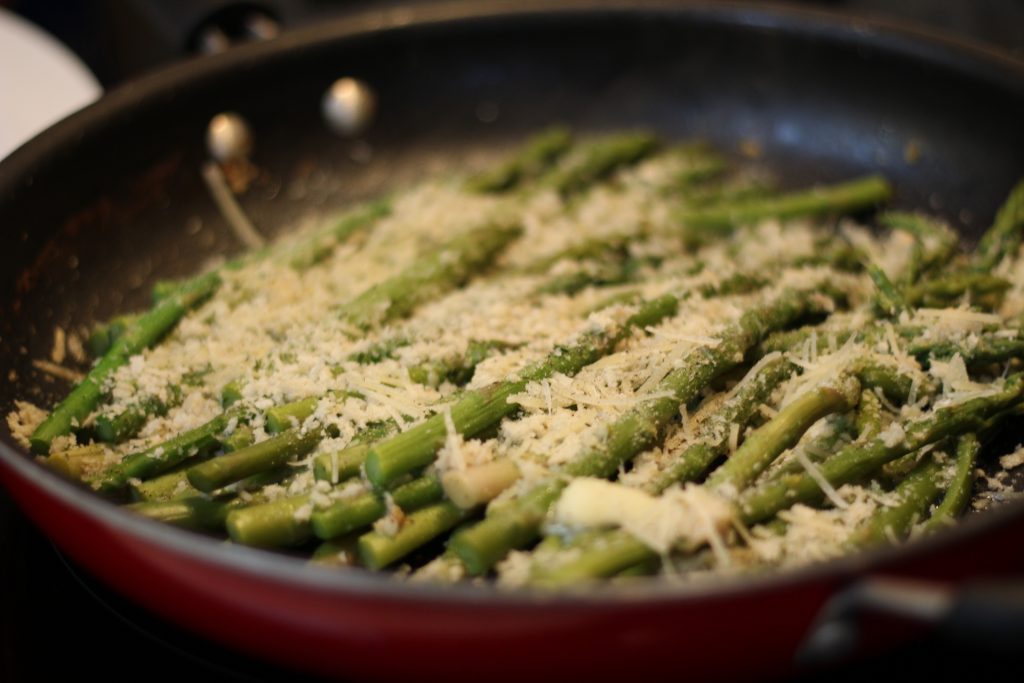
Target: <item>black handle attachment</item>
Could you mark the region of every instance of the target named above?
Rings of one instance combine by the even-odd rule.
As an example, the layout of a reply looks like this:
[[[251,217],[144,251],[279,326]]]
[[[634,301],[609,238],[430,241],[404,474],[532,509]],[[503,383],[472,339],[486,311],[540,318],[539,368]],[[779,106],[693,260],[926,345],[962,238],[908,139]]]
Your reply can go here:
[[[804,665],[824,664],[844,659],[857,651],[863,636],[862,622],[866,616],[886,617],[913,622],[933,629],[947,639],[957,643],[1001,653],[1017,652],[1024,642],[1024,581],[983,581],[960,584],[949,584],[885,577],[868,577],[836,594],[825,604],[795,656],[798,663]]]

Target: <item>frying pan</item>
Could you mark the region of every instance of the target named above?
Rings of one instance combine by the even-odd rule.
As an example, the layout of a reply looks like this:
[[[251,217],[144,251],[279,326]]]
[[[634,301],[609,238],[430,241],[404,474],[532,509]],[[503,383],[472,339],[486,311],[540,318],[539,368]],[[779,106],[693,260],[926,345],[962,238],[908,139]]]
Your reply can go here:
[[[702,136],[730,151],[746,140],[758,141],[766,164],[788,185],[829,181],[876,169],[894,180],[897,207],[924,207],[947,218],[969,238],[979,234],[1024,168],[1024,65],[972,46],[888,25],[842,22],[825,14],[744,4],[540,2],[523,1],[421,6],[367,13],[167,70],[121,88],[33,140],[0,164],[0,230],[3,236],[0,341],[0,407],[6,412],[19,397],[49,406],[68,387],[32,370],[31,358],[48,356],[54,325],[70,330],[144,304],[153,280],[194,272],[207,258],[239,250],[198,177],[206,123],[218,111],[240,111],[253,128],[260,177],[240,200],[256,224],[270,236],[301,220],[440,170],[481,160],[551,121],[566,122],[585,132],[644,126],[671,138]],[[960,583],[968,577],[1017,575],[1024,567],[1024,503],[1008,504],[971,517],[949,532],[900,548],[882,549],[795,571],[695,584],[606,587],[560,595],[500,591],[490,586],[422,586],[357,571],[336,572],[306,565],[299,559],[238,547],[140,519],[53,475],[27,457],[5,430],[0,443],[0,475],[10,493],[67,554],[124,595],[178,624],[250,653],[310,672],[370,679],[428,678],[513,680],[528,676],[602,676],[626,668],[637,677],[747,678],[793,672],[798,655],[833,654],[854,643],[863,652],[906,630],[900,621],[858,635],[848,618],[865,610],[933,620],[986,635],[1019,634],[1020,622],[972,619],[993,593]],[[379,93],[379,116],[363,138],[355,142],[330,133],[319,112],[326,86],[341,76],[361,77]],[[910,143],[922,152],[916,161],[904,154]]]

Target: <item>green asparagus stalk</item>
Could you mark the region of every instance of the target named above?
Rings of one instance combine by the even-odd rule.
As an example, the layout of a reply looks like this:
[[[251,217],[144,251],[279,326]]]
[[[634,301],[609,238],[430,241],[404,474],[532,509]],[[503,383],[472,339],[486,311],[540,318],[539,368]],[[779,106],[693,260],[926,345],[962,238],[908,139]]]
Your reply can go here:
[[[369,491],[350,498],[340,500],[328,507],[314,510],[311,519],[312,529],[316,536],[325,540],[330,540],[361,529],[372,524],[387,513],[387,505],[384,496],[376,492]],[[436,476],[424,476],[397,487],[389,493],[394,504],[404,511],[415,510],[441,500],[444,493],[440,482]]]
[[[883,270],[876,263],[868,263],[865,270],[871,278],[876,288],[875,304],[879,311],[886,317],[897,317],[901,313],[909,311],[908,302]]]
[[[231,539],[237,543],[249,546],[271,548],[300,545],[312,537],[309,520],[312,507],[309,494],[301,494],[231,510],[227,513],[224,524]]]
[[[254,434],[252,429],[249,425],[243,424],[239,424],[230,435],[225,436],[221,440],[221,444],[225,452],[229,453],[250,446],[254,443]]]
[[[393,336],[368,346],[362,350],[354,352],[348,356],[349,360],[365,365],[369,365],[381,362],[388,359],[394,358],[395,352],[400,348],[410,345],[410,340],[403,336]]]
[[[252,475],[267,471],[311,452],[327,434],[329,428],[318,427],[310,429],[293,428],[263,441],[242,449],[213,458],[188,469],[188,481],[200,491],[210,492],[228,485]]]
[[[95,325],[87,342],[87,347],[91,355],[97,358],[104,355],[111,348],[113,344],[138,318],[140,314],[126,314],[116,316],[107,322]]]
[[[907,535],[913,523],[926,515],[929,506],[941,492],[941,477],[942,465],[931,457],[926,457],[893,491],[899,501],[898,505],[882,507],[861,527],[857,529],[848,541],[850,546],[858,547],[896,541]]]
[[[779,356],[761,365],[739,384],[720,407],[715,407],[710,415],[704,416],[698,414],[695,418],[701,426],[692,444],[688,447],[644,487],[648,493],[659,494],[675,483],[696,480],[704,474],[717,458],[724,454],[729,442],[729,431],[734,424],[741,428],[751,420],[760,406],[768,400],[774,390],[795,372],[795,366],[783,357]]]
[[[810,463],[819,463],[835,452],[837,448],[849,442],[856,433],[858,421],[862,415],[875,415],[881,418],[881,403],[874,390],[864,390],[861,394],[856,417],[852,419],[847,415],[836,414],[830,417],[832,423],[828,431],[804,444],[796,445]],[[788,458],[783,461],[777,461],[764,474],[762,478],[772,480],[793,473],[801,473],[805,471],[804,466],[801,461],[795,458]],[[879,413],[873,412],[877,406]],[[874,438],[873,433],[869,438]]]
[[[100,414],[96,417],[94,429],[97,439],[104,442],[113,443],[119,443],[137,434],[152,417],[159,417],[165,415],[170,408],[180,404],[183,397],[181,388],[176,385],[172,385],[167,388],[167,395],[165,399],[159,396],[148,396],[136,403],[113,415]]]
[[[200,496],[205,495],[188,482],[187,468],[184,463],[171,471],[147,481],[133,481],[130,485],[132,496],[136,501],[158,501]],[[228,488],[213,492],[213,495],[221,495],[229,493],[250,492],[259,496],[266,486],[283,482],[294,474],[293,468],[283,466],[245,478]]]
[[[389,215],[391,211],[391,202],[386,199],[380,199],[359,207],[353,211],[347,213],[326,229],[318,232],[288,250],[287,257],[290,265],[297,270],[303,270],[309,268],[325,259],[339,246],[355,236],[368,230],[379,220]]]
[[[973,269],[980,272],[990,272],[1003,258],[1015,256],[1020,246],[1024,229],[1024,181],[1020,181],[1012,189],[1008,197],[996,216],[993,224],[980,240],[972,262]]]
[[[717,376],[741,363],[745,353],[771,331],[788,325],[817,306],[816,292],[786,290],[775,298],[743,314],[738,322],[722,334],[718,345],[700,347],[688,354],[677,369],[671,372],[658,384],[656,391],[669,397],[644,401],[611,424],[604,444],[579,456],[564,467],[563,473],[569,477],[585,476],[607,478],[612,476],[635,455],[656,445],[670,422],[678,415],[679,406],[690,401]],[[562,478],[539,485],[516,501],[487,516],[483,521],[457,534],[450,543],[452,550],[461,558],[470,574],[478,575],[487,571],[513,548],[521,547],[536,539],[540,525],[550,506],[555,502],[566,484]]]
[[[314,475],[317,480],[323,480],[335,484],[360,474],[362,468],[372,444],[392,436],[398,431],[398,424],[390,420],[369,427],[358,434],[353,440],[352,444],[340,451],[325,453],[316,456],[314,460]]]
[[[527,140],[523,148],[502,164],[488,171],[479,174],[469,179],[467,187],[470,191],[480,193],[499,193],[508,191],[538,178],[543,174],[568,151],[572,144],[572,135],[568,129],[557,126],[543,131]]]
[[[407,316],[420,304],[436,299],[439,295],[462,284],[492,261],[497,254],[521,233],[519,225],[496,223],[487,224],[454,238],[444,245],[421,257],[397,275],[370,288],[338,310],[338,315],[355,329],[365,331],[383,323]]]
[[[905,351],[926,365],[930,359],[948,359],[959,353],[969,367],[1007,361],[1024,355],[1024,334],[1019,329],[1014,337],[1001,333],[981,333],[975,336],[969,344],[961,340],[922,339],[923,329],[915,326],[895,325],[893,329],[899,339],[906,341]],[[877,326],[869,326],[858,332],[845,329],[833,329],[806,326],[793,330],[781,331],[770,335],[757,347],[756,356],[763,356],[773,352],[798,352],[812,337],[816,338],[816,349],[818,353],[827,353],[832,343],[839,347],[856,334],[867,344],[884,339],[884,330]],[[881,375],[875,374],[874,379],[881,379]],[[905,383],[911,379],[907,378],[900,383]]]
[[[224,385],[221,390],[221,403],[222,407],[227,408],[233,405],[243,398],[244,383],[240,380],[234,380]]]
[[[886,463],[948,437],[980,429],[989,418],[1024,401],[1024,375],[1014,374],[1007,378],[997,392],[975,398],[953,406],[941,407],[924,417],[899,422],[905,438],[897,440],[879,437],[866,443],[854,443],[822,463],[820,470],[823,477],[834,487],[853,482],[869,475]],[[820,501],[823,494],[816,480],[807,473],[768,482],[742,494],[738,502],[741,520],[748,525],[767,519],[779,511],[798,503],[814,503]]]
[[[276,434],[299,426],[314,413],[322,397],[318,396],[310,396],[290,403],[278,405],[267,409],[264,413],[266,428],[269,433]],[[327,393],[335,399],[359,398],[364,398],[363,394],[353,391],[346,391],[340,390]]]
[[[1011,288],[1011,283],[1003,278],[981,272],[948,273],[937,278],[921,282],[907,289],[905,293],[906,301],[915,306],[944,307],[958,305],[965,295],[969,296],[972,304],[983,306],[990,310],[995,309],[1001,303],[1004,293]]]
[[[681,192],[689,199],[702,190],[706,191],[706,182],[720,177],[728,169],[728,163],[712,146],[703,141],[696,141],[673,148],[669,153],[683,162],[682,167],[675,176],[670,191]],[[722,191],[720,186],[717,190]]]
[[[914,237],[918,246],[911,264],[904,276],[904,283],[911,285],[924,275],[946,264],[954,257],[958,244],[958,238],[956,232],[946,224],[923,214],[892,211],[887,211],[879,214],[877,221],[880,226],[909,233]]]
[[[393,563],[447,531],[469,517],[472,513],[446,501],[442,501],[416,511],[407,516],[401,527],[395,535],[389,536],[377,531],[368,532],[359,538],[358,546],[360,558],[363,565],[372,570],[379,570]]]
[[[656,151],[659,145],[657,138],[650,134],[641,132],[624,134],[602,138],[589,144],[581,155],[563,168],[557,170],[552,182],[555,189],[563,198],[568,198],[587,190],[596,182],[604,179],[620,169],[638,162]]]
[[[88,374],[33,432],[30,439],[33,452],[40,454],[48,454],[54,438],[68,434],[73,427],[81,423],[93,410],[102,396],[104,382],[119,367],[125,364],[131,356],[139,353],[157,341],[181,319],[187,311],[213,294],[220,284],[220,279],[215,275],[193,279],[175,295],[163,301],[133,322],[115,342]]]
[[[108,452],[103,444],[95,443],[54,453],[45,458],[41,459],[42,463],[52,470],[73,481],[81,481],[85,480],[94,473],[104,468],[108,458]]]
[[[229,496],[222,496],[213,498],[198,495],[159,500],[146,500],[126,505],[128,509],[154,520],[180,527],[197,530],[216,531],[224,528],[226,518],[233,506],[239,504],[238,499],[234,499]]]
[[[515,347],[516,345],[496,340],[473,341],[469,342],[464,353],[453,357],[434,360],[409,367],[408,372],[410,379],[417,383],[436,388],[445,382],[449,382],[456,386],[463,386],[471,380],[477,366],[492,355]]]
[[[704,240],[702,233],[717,235],[729,234],[738,226],[773,218],[784,220],[802,217],[837,215],[871,208],[887,200],[891,194],[891,187],[885,179],[879,176],[867,176],[855,180],[774,197],[729,205],[722,205],[699,209],[688,209],[679,214],[678,221],[687,233],[687,240],[692,244],[701,244]]]
[[[883,427],[883,407],[881,401],[876,393],[870,390],[864,390],[861,394],[855,423],[857,438],[863,441],[875,438]]]
[[[960,437],[957,444],[955,470],[954,475],[941,502],[933,512],[925,527],[926,531],[931,532],[953,523],[956,518],[963,513],[971,497],[975,475],[975,468],[981,445],[977,435],[969,433]]]
[[[773,391],[795,371],[795,367],[784,358],[780,356],[754,369],[734,390],[721,406],[712,407],[709,414],[693,416],[701,426],[692,443],[643,488],[650,493],[658,495],[674,483],[697,480],[727,448],[729,427],[734,423],[741,426],[747,423]],[[542,559],[535,550],[531,581],[541,584],[559,584],[586,578],[610,576],[637,564],[657,559],[658,554],[623,530],[609,530],[592,533],[574,543],[570,562],[560,555]]]
[[[355,543],[348,539],[334,541],[326,541],[317,546],[310,559],[311,564],[328,567],[347,567],[354,566],[357,555],[357,549]]]
[[[210,452],[219,446],[222,433],[227,429],[232,420],[241,421],[245,419],[245,412],[236,408],[231,408],[213,418],[206,423],[176,436],[167,441],[139,452],[126,456],[121,462],[105,471],[92,482],[93,487],[102,492],[113,493],[124,488],[131,479],[145,480],[167,471],[187,459]]]
[[[508,397],[523,391],[528,383],[548,377],[559,372],[570,376],[610,352],[634,329],[646,327],[674,314],[679,301],[670,295],[642,304],[634,315],[616,330],[587,331],[574,346],[558,348],[544,360],[525,369],[512,379],[496,383],[482,389],[468,392],[450,408],[450,418],[459,434],[472,437],[492,427],[517,410],[517,406],[507,401]],[[445,415],[437,414],[419,425],[373,446],[367,456],[365,464],[366,474],[375,487],[385,489],[399,477],[430,465],[446,436]]]
[[[177,498],[198,496],[200,492],[188,483],[186,469],[178,469],[145,481],[139,480],[133,481],[129,486],[133,498],[138,502],[151,501],[165,501]]]
[[[860,384],[851,378],[838,380],[835,386],[820,386],[809,390],[784,407],[775,417],[748,437],[732,456],[708,478],[706,485],[712,488],[735,491],[742,490],[762,472],[785,450],[793,446],[814,423],[828,415],[853,409],[859,398]]]
[[[635,565],[659,559],[657,553],[635,537],[620,528],[605,531],[568,553],[554,554],[543,562],[539,558],[531,564],[530,583],[538,586],[550,588],[578,584],[585,581],[614,575]]]

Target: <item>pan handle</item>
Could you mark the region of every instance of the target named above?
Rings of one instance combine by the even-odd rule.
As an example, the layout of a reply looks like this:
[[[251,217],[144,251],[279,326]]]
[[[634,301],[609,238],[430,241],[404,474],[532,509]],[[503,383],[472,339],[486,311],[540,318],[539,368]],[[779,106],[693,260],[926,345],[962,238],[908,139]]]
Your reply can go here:
[[[862,632],[861,623],[866,616],[898,619],[915,623],[934,630],[949,641],[1002,653],[1017,652],[1024,639],[1024,581],[982,581],[952,584],[888,577],[868,577],[857,582],[830,598],[819,613],[795,656],[798,664],[811,665],[834,662],[853,654],[860,644]]]

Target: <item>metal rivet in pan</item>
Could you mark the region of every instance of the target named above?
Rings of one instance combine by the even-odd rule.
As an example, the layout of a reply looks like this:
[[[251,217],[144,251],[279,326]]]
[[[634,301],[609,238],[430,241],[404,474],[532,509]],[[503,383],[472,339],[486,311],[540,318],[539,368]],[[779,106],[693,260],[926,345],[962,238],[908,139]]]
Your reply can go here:
[[[376,96],[370,87],[364,82],[354,78],[347,77],[336,80],[326,92],[322,101],[322,113],[329,127],[338,134],[349,136],[356,135],[365,130],[372,120],[376,111]]]
[[[220,162],[224,162],[246,158],[252,152],[253,140],[249,126],[241,116],[233,112],[226,112],[218,114],[212,118],[208,126],[206,142],[208,151],[213,158]]]

